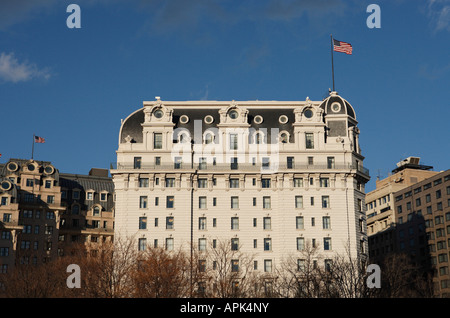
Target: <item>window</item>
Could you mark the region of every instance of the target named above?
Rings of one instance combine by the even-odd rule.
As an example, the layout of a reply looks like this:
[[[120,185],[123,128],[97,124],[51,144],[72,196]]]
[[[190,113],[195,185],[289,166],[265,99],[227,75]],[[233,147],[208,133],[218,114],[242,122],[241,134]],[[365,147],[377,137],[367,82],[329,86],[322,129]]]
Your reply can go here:
[[[235,196],[234,196],[232,197],[231,198],[231,209],[238,209],[239,207],[239,198]]]
[[[310,156],[307,157],[308,161],[308,165],[313,165],[314,163],[314,157]]]
[[[8,205],[8,197],[3,197],[2,196],[0,205]]]
[[[200,197],[199,198],[199,209],[206,209],[207,207],[207,198],[204,196]]]
[[[206,217],[199,217],[199,230],[206,230],[206,223],[207,225],[206,221],[207,221]]]
[[[231,241],[231,250],[236,251],[239,249],[239,239],[237,238],[232,238]]]
[[[237,157],[233,157],[232,156],[231,161],[230,169],[235,170],[239,169],[238,168],[238,159]]]
[[[331,250],[331,238],[327,237],[323,239],[324,250]]]
[[[263,188],[270,188],[271,186],[271,179],[270,179],[265,178],[261,180],[262,189]]]
[[[148,201],[148,197],[146,196],[140,196],[139,206],[142,210],[143,209],[147,208]]]
[[[51,204],[55,203],[55,196],[53,195],[48,195],[47,198],[47,203],[50,204]]]
[[[198,182],[198,188],[207,188],[207,179],[205,178],[202,178],[198,179],[197,184]]]
[[[165,249],[169,251],[173,250],[174,248],[174,239],[172,238],[166,238],[166,242]]]
[[[271,228],[271,217],[264,217],[263,220],[263,229],[268,230],[272,229]]]
[[[306,149],[314,149],[314,138],[313,133],[305,133],[305,139],[306,145]]]
[[[175,157],[174,160],[174,169],[181,169],[182,161],[182,157]]]
[[[214,142],[214,134],[210,133],[206,133],[204,138],[205,144],[210,144]]]
[[[295,196],[295,208],[303,208],[303,197],[301,196]]]
[[[303,216],[296,216],[296,229],[304,229],[304,220]]]
[[[147,217],[139,217],[139,229],[147,229]]]
[[[93,209],[93,216],[100,216],[100,208],[97,206],[96,205]]]
[[[325,216],[322,218],[323,224],[323,229],[330,229],[331,227],[330,218],[329,216]]]
[[[149,179],[147,178],[139,178],[139,187],[148,187],[149,185]]]
[[[34,183],[34,180],[32,179],[26,179],[26,186],[28,187],[32,187]]]
[[[320,187],[329,187],[329,178],[320,178]]]
[[[237,217],[232,217],[231,220],[231,229],[234,230],[238,230],[239,228],[239,218]]]
[[[167,196],[166,199],[166,208],[174,208],[174,196]]]
[[[287,168],[289,169],[293,169],[294,165],[294,157],[287,157]]]
[[[155,206],[159,206],[159,197],[155,197],[154,200],[155,198]]]
[[[330,169],[334,169],[335,167],[335,157],[327,157],[327,168]]]
[[[420,206],[421,204],[421,198],[417,198],[416,201],[416,206]]]
[[[87,192],[87,198],[85,199],[89,200],[93,200],[93,192]]]
[[[297,250],[299,251],[303,251],[305,247],[304,241],[305,241],[303,237],[298,237],[297,240]]]
[[[230,188],[239,188],[239,179],[235,178],[229,180],[229,184]]]
[[[138,243],[138,250],[140,251],[144,251],[146,250],[147,240],[146,238],[139,238]]]
[[[322,196],[322,208],[330,208],[330,201],[329,196]]]
[[[303,179],[301,178],[295,178],[294,177],[293,182],[294,187],[303,187]]]
[[[154,133],[154,149],[162,149],[162,133]]]
[[[264,260],[264,271],[267,272],[272,272],[272,260]]]
[[[254,196],[252,202],[253,200],[253,206],[257,206],[257,198],[255,197]]]
[[[206,158],[202,157],[203,158],[199,158],[199,165],[198,169],[201,170],[205,170],[207,167],[207,162]]]
[[[158,156],[154,158],[155,167],[156,166],[160,166],[161,164],[161,157]]]
[[[231,260],[231,271],[234,272],[238,272],[239,270],[239,260]]]
[[[166,178],[165,181],[165,186],[166,188],[170,188],[175,187],[175,178]]]
[[[436,199],[440,199],[441,197],[441,190],[437,190],[435,193],[436,197]]]
[[[264,197],[263,198],[263,209],[271,209],[271,197],[266,196]]]
[[[166,217],[166,229],[173,229],[174,227],[174,217],[172,216],[168,216],[170,217]]]
[[[271,251],[272,249],[271,238],[264,238],[264,251]]]
[[[268,169],[270,166],[270,158],[266,157],[263,157],[262,160],[262,168],[264,169]]]
[[[134,157],[134,169],[140,169],[141,167],[141,162],[142,158],[140,157]]]
[[[45,188],[51,188],[51,185],[52,181],[50,180],[46,180],[45,183]]]
[[[230,150],[237,150],[238,148],[238,135],[233,133],[229,135],[230,139],[229,138],[230,144]]]

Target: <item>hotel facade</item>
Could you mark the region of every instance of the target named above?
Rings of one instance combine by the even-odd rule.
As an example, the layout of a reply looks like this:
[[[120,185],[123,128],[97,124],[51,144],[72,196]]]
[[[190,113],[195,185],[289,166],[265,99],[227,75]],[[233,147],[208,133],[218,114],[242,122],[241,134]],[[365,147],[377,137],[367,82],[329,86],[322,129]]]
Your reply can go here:
[[[137,249],[144,250],[149,247],[160,247],[170,250],[184,249],[188,251],[191,247],[200,253],[216,248],[219,242],[226,242],[233,249],[253,257],[254,270],[270,272],[286,258],[293,256],[301,266],[303,252],[307,246],[314,246],[321,254],[320,262],[327,262],[337,254],[349,253],[352,258],[366,259],[368,251],[364,207],[364,187],[369,178],[368,170],[363,167],[363,159],[359,144],[359,133],[355,112],[351,104],[334,91],[322,101],[247,101],[164,101],[157,97],[155,101],[144,102],[142,107],[131,114],[122,122],[119,134],[116,166],[110,171],[113,178],[116,196],[115,207],[115,239],[135,239]]]

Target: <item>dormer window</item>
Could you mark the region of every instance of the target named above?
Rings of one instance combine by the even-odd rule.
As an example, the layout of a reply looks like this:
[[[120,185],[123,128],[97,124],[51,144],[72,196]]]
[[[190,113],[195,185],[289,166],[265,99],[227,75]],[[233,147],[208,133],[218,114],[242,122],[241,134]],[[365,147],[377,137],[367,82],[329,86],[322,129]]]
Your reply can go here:
[[[93,200],[94,194],[91,190],[90,192],[87,192],[86,199],[89,200]]]
[[[313,116],[313,111],[309,108],[305,110],[304,113],[305,117],[308,118],[312,118]]]
[[[161,109],[156,109],[158,110],[155,110],[153,114],[155,118],[159,119],[163,117],[164,113]]]
[[[228,116],[232,119],[237,119],[239,115],[237,111],[235,110],[231,110],[228,115],[230,115]]]

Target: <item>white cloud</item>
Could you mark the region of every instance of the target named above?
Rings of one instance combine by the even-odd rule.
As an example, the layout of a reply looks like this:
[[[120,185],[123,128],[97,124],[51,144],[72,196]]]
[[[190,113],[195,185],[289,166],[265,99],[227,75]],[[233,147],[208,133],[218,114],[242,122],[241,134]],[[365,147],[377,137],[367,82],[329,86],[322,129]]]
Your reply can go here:
[[[436,31],[445,30],[450,31],[450,0],[428,0],[428,15],[431,20],[431,22]]]
[[[3,51],[0,55],[0,79],[7,82],[11,82],[15,83],[23,81],[28,81],[35,78],[39,78],[47,80],[51,77],[50,73],[48,69],[40,69],[34,64],[30,64],[28,61],[20,62],[15,58],[14,53],[5,54]]]

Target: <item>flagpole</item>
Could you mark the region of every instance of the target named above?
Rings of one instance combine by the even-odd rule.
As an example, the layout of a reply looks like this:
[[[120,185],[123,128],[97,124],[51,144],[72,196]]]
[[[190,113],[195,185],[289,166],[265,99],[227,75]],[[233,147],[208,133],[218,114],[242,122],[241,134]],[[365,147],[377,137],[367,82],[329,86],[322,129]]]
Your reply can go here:
[[[32,151],[31,159],[33,159],[34,153],[34,148],[35,138],[35,134],[33,134],[33,138]]]
[[[334,56],[333,49],[333,39],[332,34],[330,34],[331,44],[331,54],[332,70],[332,78],[333,88],[333,92],[335,91],[335,87],[334,74],[334,67],[333,54]]]

